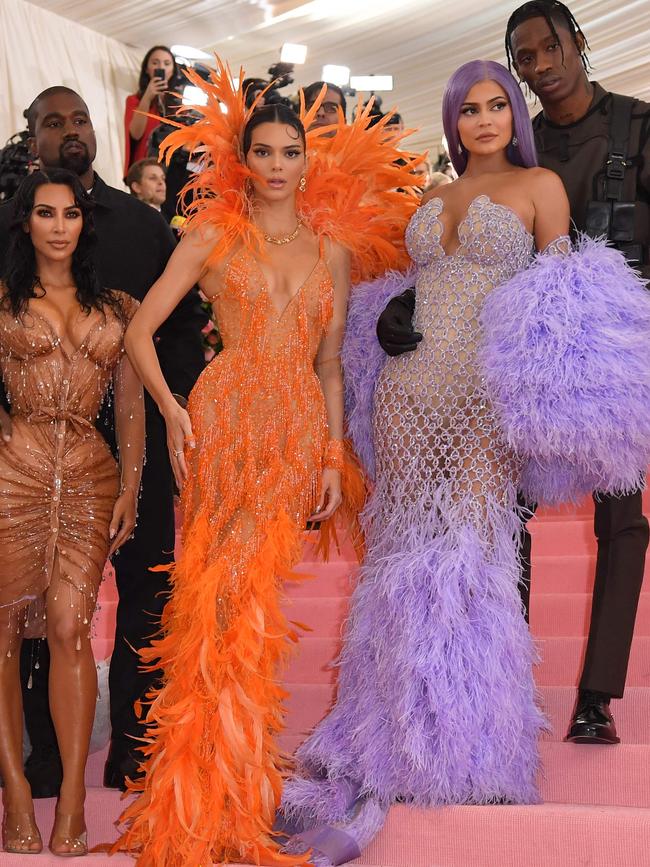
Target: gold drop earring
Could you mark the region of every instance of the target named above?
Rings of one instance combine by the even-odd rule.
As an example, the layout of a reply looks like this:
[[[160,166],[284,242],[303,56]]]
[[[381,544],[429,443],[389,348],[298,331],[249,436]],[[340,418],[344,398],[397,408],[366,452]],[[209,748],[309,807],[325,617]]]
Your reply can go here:
[[[299,189],[301,193],[305,193],[307,185],[305,176],[303,175],[300,180],[299,185]]]

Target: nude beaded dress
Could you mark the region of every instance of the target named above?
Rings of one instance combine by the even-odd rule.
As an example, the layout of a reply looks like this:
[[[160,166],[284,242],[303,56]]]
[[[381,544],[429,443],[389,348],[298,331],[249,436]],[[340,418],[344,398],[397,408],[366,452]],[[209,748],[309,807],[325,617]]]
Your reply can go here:
[[[139,304],[125,293],[117,292],[124,318],[107,306],[104,316],[95,310],[81,344],[74,350],[65,345],[47,318],[29,310],[17,317],[7,308],[0,308],[0,368],[11,409],[12,441],[0,444],[0,618],[24,618],[27,636],[44,637],[46,613],[43,596],[56,578],[56,592],[69,592],[82,625],[90,629],[89,614],[93,609],[109,546],[109,525],[120,486],[119,469],[106,442],[94,425],[107,392],[112,385],[121,459],[142,468],[142,445],[131,433],[144,412],[141,387],[126,388],[120,375],[124,356],[123,337],[127,325]]]

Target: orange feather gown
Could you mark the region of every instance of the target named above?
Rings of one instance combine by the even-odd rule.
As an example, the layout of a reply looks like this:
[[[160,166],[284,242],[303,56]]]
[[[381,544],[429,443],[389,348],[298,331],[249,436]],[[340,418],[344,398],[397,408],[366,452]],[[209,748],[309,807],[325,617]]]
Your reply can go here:
[[[317,266],[283,310],[276,310],[256,258],[256,229],[247,216],[245,193],[246,171],[239,159],[235,141],[246,119],[242,92],[233,90],[229,71],[220,62],[210,84],[202,83],[211,98],[198,125],[177,130],[166,143],[169,149],[183,144],[204,153],[205,169],[191,182],[196,195],[189,223],[209,222],[222,228],[224,239],[214,257],[228,257],[222,286],[212,301],[224,348],[205,370],[191,393],[188,406],[197,448],[186,453],[190,473],[182,494],[183,550],[172,571],[172,591],[163,616],[159,638],[141,654],[145,663],[164,672],[161,686],[149,698],[142,746],[144,779],[129,786],[138,796],[121,817],[128,828],[112,850],[133,851],[142,867],[188,867],[227,862],[295,865],[308,860],[282,854],[272,828],[288,761],[275,743],[283,724],[283,692],[278,674],[297,638],[280,609],[282,581],[300,577],[292,571],[301,558],[305,524],[317,502],[329,439],[324,398],[313,364],[332,315],[333,286],[322,244]],[[309,187],[330,206],[324,209],[301,201],[301,214],[315,232],[341,240],[350,231],[356,237],[352,249],[357,274],[364,277],[405,263],[400,236],[416,201],[394,189],[411,181],[406,168],[396,165],[395,139],[378,129],[367,130],[367,118],[342,131],[339,159],[332,140],[311,139]],[[364,499],[364,484],[353,460],[346,456],[343,475],[344,510],[352,522]],[[353,177],[344,160],[356,162],[373,161],[374,187],[366,170]],[[386,219],[386,205],[399,203]]]

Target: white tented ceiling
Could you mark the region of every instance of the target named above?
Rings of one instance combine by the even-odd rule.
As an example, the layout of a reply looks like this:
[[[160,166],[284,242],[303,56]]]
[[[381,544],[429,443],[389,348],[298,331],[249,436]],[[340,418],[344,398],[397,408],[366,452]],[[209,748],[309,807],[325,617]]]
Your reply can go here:
[[[296,86],[320,78],[323,63],[346,65],[356,74],[393,74],[395,90],[384,95],[384,109],[397,104],[408,126],[420,128],[410,145],[435,148],[441,137],[440,102],[445,82],[453,70],[464,61],[480,58],[505,61],[503,42],[506,20],[518,2],[488,2],[481,0],[314,0],[307,2],[296,0],[113,0],[29,0],[34,4],[144,51],[153,44],[188,44],[209,51],[215,50],[237,69],[243,64],[247,74],[264,76],[268,67],[278,59],[283,42],[296,42],[308,45],[307,64],[296,68]],[[568,0],[591,45],[592,76],[610,89],[650,100],[650,1],[638,0],[623,3],[618,0]]]

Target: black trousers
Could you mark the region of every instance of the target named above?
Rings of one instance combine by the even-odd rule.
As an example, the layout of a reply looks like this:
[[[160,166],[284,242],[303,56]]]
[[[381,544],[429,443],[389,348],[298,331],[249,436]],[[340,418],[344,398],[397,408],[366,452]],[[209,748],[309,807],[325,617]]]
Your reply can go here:
[[[142,727],[136,718],[134,705],[157,681],[159,673],[141,671],[137,650],[146,645],[157,629],[169,589],[168,573],[148,571],[151,566],[168,563],[173,559],[174,538],[173,479],[168,457],[163,419],[147,396],[146,455],[135,535],[113,559],[119,598],[116,617],[116,635],[109,675],[111,727],[115,761],[137,745],[133,739],[142,735]],[[49,711],[48,694],[49,654],[46,641],[24,641],[21,657],[21,667],[26,728],[33,746],[56,747],[56,737]],[[26,689],[30,671],[32,675],[32,689]],[[38,670],[33,666],[37,658],[39,663]]]
[[[601,692],[616,698],[622,698],[624,689],[637,609],[642,584],[649,533],[648,521],[642,514],[642,496],[640,491],[624,497],[612,497],[602,494],[594,495],[595,512],[594,529],[597,541],[597,560],[588,641],[579,688]],[[531,536],[524,525],[521,544],[522,579],[520,589],[525,610],[529,609],[531,570],[530,564]]]

